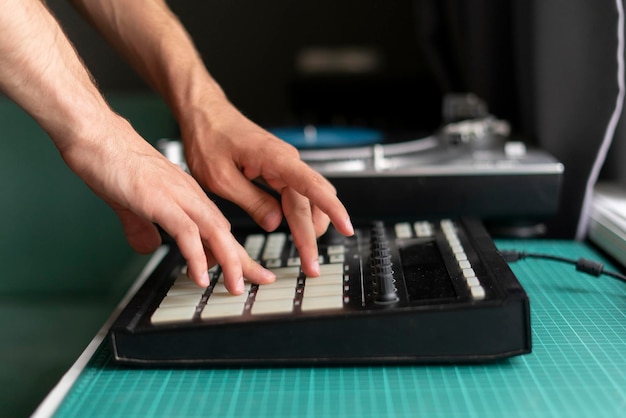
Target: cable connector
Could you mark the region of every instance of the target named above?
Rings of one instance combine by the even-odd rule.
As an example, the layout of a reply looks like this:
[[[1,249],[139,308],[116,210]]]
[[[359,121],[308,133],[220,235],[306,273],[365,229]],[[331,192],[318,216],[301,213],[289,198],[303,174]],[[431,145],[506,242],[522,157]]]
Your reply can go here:
[[[579,258],[576,262],[576,270],[595,276],[599,276],[603,273],[604,269],[604,264],[591,260],[583,258]]]
[[[526,258],[527,254],[524,252],[512,250],[503,250],[499,252],[506,262],[515,262],[522,259]]]

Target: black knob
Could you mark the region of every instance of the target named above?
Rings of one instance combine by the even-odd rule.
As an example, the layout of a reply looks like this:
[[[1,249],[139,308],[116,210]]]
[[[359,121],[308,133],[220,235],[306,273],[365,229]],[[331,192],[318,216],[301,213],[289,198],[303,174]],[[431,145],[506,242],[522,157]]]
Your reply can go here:
[[[374,267],[385,264],[391,264],[391,259],[390,255],[383,255],[379,256],[375,256],[371,257],[371,263],[372,267]]]
[[[375,301],[383,304],[394,303],[399,300],[398,296],[396,292],[395,281],[392,274],[382,273],[376,275],[376,279],[378,287],[378,290]]]
[[[380,250],[389,249],[389,244],[387,240],[385,239],[386,240],[381,240],[373,241],[371,244],[371,248],[372,252],[375,250]]]
[[[379,221],[373,221],[371,224],[371,229],[374,230],[380,230],[384,231],[385,226],[383,221]]]
[[[380,239],[384,239],[386,235],[384,224],[381,222],[376,222],[371,226],[370,230],[371,234],[371,241],[375,241]]]
[[[376,276],[383,275],[389,275],[393,276],[393,272],[391,263],[386,263],[382,264],[378,264],[374,265],[374,272]]]
[[[396,292],[395,281],[392,266],[391,257],[389,255],[381,257],[372,257],[372,271],[377,289],[375,302],[385,304],[397,302],[399,299]]]
[[[390,255],[390,253],[388,248],[374,248],[376,249],[372,249],[372,255],[371,253],[373,260],[374,258],[389,257]]]

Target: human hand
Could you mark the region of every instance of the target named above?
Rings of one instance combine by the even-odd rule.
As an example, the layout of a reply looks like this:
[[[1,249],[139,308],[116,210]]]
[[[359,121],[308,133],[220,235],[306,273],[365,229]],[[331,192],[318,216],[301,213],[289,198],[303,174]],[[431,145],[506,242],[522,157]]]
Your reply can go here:
[[[117,116],[107,122],[106,132],[99,132],[84,140],[72,140],[59,147],[64,160],[89,186],[92,190],[109,204],[118,215],[130,245],[140,253],[152,252],[160,245],[161,239],[155,224],[159,225],[174,238],[188,264],[188,276],[200,286],[209,286],[208,267],[217,262],[223,267],[226,288],[232,293],[241,294],[244,288],[243,277],[255,283],[264,284],[274,280],[274,276],[249,257],[244,248],[231,236],[229,223],[193,178],[165,158],[134,131],[127,122]]]
[[[188,276],[200,285],[208,285],[208,264],[221,263],[227,289],[235,294],[243,291],[243,277],[260,284],[272,281],[275,276],[253,261],[230,233],[230,225],[194,179],[166,159],[139,136],[125,120],[111,111],[62,30],[43,2],[35,0],[0,0],[0,90],[14,100],[35,119],[50,136],[70,168],[78,174],[94,192],[112,206],[119,216],[131,246],[141,252],[150,252],[160,244],[160,237],[154,223],[158,224],[175,239],[188,264]],[[183,78],[180,71],[203,67],[188,38],[164,2],[111,2],[81,2],[81,9],[100,24],[100,29],[111,37],[114,43],[127,39],[138,43],[127,51],[130,55],[140,52],[146,55],[134,61],[137,66],[151,70],[160,69],[173,75],[171,91],[179,94],[187,105],[188,91],[178,81],[193,81],[194,77]]]
[[[265,230],[270,231],[278,227],[284,214],[300,256],[302,269],[306,275],[319,276],[318,252],[316,239],[326,231],[330,221],[340,233],[350,236],[354,233],[347,211],[336,196],[336,190],[326,179],[303,162],[295,148],[266,131],[245,117],[226,100],[211,105],[199,122],[193,126],[181,125],[187,163],[193,176],[209,190],[241,207]],[[279,202],[256,184],[258,179],[282,196]]]

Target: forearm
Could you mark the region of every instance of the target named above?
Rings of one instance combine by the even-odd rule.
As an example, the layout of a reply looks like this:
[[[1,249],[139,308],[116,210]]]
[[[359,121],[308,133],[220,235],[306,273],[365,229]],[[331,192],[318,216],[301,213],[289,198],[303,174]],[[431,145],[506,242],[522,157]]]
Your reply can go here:
[[[39,0],[0,0],[0,88],[38,121],[61,149],[78,138],[82,137],[84,132],[104,117],[112,114],[71,45],[55,20]]]
[[[142,76],[167,102],[181,124],[187,126],[194,124],[195,109],[205,109],[213,103],[220,107],[226,99],[222,90],[209,74],[192,41],[181,23],[162,0],[129,1],[125,0],[71,0],[76,8],[89,19],[92,23],[109,42],[116,47]]]

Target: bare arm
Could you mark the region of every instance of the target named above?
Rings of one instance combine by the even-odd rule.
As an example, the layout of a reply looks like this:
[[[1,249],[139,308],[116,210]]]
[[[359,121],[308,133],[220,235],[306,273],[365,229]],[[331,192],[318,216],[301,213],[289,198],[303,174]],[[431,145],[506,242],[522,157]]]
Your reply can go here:
[[[350,236],[353,232],[348,215],[331,184],[301,161],[296,150],[247,119],[229,102],[224,93],[206,69],[187,32],[162,0],[127,1],[123,0],[73,0],[74,4],[131,63],[138,71],[167,101],[180,124],[187,160],[193,175],[208,189],[236,203],[250,214],[256,222],[267,230],[276,229],[284,215],[288,222],[302,261],[304,273],[314,275],[318,274],[316,237],[325,231],[330,220],[340,232]],[[260,177],[283,197],[279,202],[259,188],[251,181]]]
[[[225,266],[226,286],[236,294],[243,290],[242,276],[261,284],[273,280],[273,275],[251,260],[230,233],[230,225],[193,178],[168,161],[137,134],[127,122],[109,108],[57,23],[43,4],[36,0],[0,0],[0,88],[38,121],[51,137],[67,164],[101,197],[116,211],[120,218],[130,244],[138,251],[147,252],[154,250],[160,243],[160,237],[153,223],[159,224],[175,238],[188,263],[190,277],[201,285],[208,285],[207,264],[217,262]]]
[[[83,132],[95,121],[102,123],[101,119],[111,117],[111,112],[55,20],[41,3],[35,0],[0,0],[0,88],[36,119],[43,128],[50,134],[56,145],[63,149]]]

